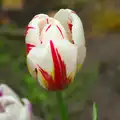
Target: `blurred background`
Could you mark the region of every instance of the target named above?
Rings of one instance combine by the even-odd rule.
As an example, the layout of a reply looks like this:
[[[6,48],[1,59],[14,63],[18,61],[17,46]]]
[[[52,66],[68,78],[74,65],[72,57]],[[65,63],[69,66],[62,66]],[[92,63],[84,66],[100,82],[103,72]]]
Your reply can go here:
[[[78,73],[72,85],[68,86],[70,87],[64,91],[64,97],[65,101],[68,105],[70,120],[92,120],[92,106],[93,102],[97,102],[99,109],[99,120],[120,120],[120,52],[120,0],[58,0],[0,0],[0,83],[4,83],[7,84],[15,90],[20,97],[28,97],[31,101],[33,105],[34,120],[60,120],[59,113],[56,102],[55,95],[53,92],[48,92],[39,87],[33,79],[28,72],[26,65],[25,53],[25,49],[24,30],[28,23],[34,15],[41,13],[45,13],[52,16],[61,8],[69,8],[75,10],[80,17],[83,23],[85,33],[87,50],[87,56],[84,63],[82,70]]]

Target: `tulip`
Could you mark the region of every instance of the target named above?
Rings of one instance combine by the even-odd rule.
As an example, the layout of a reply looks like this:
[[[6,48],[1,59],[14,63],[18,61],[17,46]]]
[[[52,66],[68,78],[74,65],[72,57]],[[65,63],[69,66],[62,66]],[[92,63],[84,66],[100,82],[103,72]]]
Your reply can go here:
[[[53,18],[45,14],[39,14],[33,17],[33,18],[29,23],[26,29],[25,38],[26,43],[27,59],[27,63],[28,69],[31,75],[45,88],[53,91],[62,90],[68,86],[72,82],[74,78],[76,73],[82,65],[86,55],[85,39],[84,34],[82,22],[75,12],[69,9],[60,9],[55,15]]]
[[[6,85],[5,84],[1,84],[0,87],[0,120],[31,120],[31,113],[32,113],[31,109],[31,105],[29,101],[27,99],[23,98],[22,100],[24,104],[21,103],[20,99],[14,91]]]

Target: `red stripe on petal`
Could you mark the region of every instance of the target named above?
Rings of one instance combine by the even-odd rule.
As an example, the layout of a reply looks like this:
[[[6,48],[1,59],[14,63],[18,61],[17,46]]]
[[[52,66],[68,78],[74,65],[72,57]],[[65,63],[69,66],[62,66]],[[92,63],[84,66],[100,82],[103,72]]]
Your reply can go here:
[[[72,42],[74,44],[75,44],[73,39]]]
[[[54,76],[56,84],[58,88],[61,88],[62,86],[61,82],[63,78],[62,75],[62,67],[60,62],[62,62],[61,59],[62,58],[58,56],[58,52],[56,51],[57,49],[55,51],[54,45],[52,41],[50,41],[51,50],[52,56],[54,67],[54,75],[56,76]],[[61,78],[62,78],[62,79],[61,80]]]
[[[34,46],[35,48],[35,45],[29,44],[27,42],[26,47],[27,55]]]
[[[25,37],[27,35],[29,30],[32,29],[33,29],[35,28],[31,26],[27,26],[25,34]]]
[[[47,27],[46,31],[46,33],[51,26],[51,24]]]
[[[54,83],[53,79],[51,75],[50,76],[48,72],[47,72],[38,65],[37,65],[39,69],[39,70],[44,78],[45,80],[46,82],[47,80],[47,86],[44,86],[48,89],[51,90],[56,89],[56,87]],[[44,80],[43,79],[43,81],[44,81]],[[48,86],[48,84],[49,84],[49,85]]]
[[[51,81],[52,80],[52,76],[50,75],[38,65],[39,69],[40,70],[42,74],[45,79]]]
[[[64,36],[62,32],[62,31],[59,26],[56,25],[63,38],[64,40]]]
[[[39,18],[39,16],[37,14],[33,19]]]
[[[42,42],[44,41],[40,40],[40,44],[44,43]]]
[[[72,11],[73,14],[76,14],[76,12]]]
[[[3,92],[4,91],[0,90],[0,97],[3,96]]]
[[[53,71],[54,75],[54,77],[48,73],[44,70],[38,65],[39,69],[39,70],[47,83],[47,89],[50,90],[61,90],[68,86],[69,82],[70,84],[72,80],[72,77],[71,76],[67,77],[66,68],[66,66],[63,60],[62,59],[61,55],[59,53],[58,49],[54,47],[54,45],[52,41],[50,41],[50,45],[52,57],[54,67]]]
[[[68,24],[70,31],[71,33],[72,31],[72,26],[74,26],[70,23],[71,24]]]
[[[46,20],[47,24],[49,24],[48,17]]]

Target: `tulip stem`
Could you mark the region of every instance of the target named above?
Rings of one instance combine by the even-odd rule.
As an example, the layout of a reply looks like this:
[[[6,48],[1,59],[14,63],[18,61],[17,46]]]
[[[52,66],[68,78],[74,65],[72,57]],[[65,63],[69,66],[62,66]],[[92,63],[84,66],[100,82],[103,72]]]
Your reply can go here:
[[[63,99],[63,96],[61,91],[57,91],[56,93],[56,97],[59,108],[61,116],[61,120],[68,120],[68,111]]]

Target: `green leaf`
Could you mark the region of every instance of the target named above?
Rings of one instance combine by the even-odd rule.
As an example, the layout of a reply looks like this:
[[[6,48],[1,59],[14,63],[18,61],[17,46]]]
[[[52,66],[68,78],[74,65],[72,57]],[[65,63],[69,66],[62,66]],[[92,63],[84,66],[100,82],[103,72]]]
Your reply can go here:
[[[98,109],[96,104],[94,102],[93,104],[93,120],[98,120]]]

